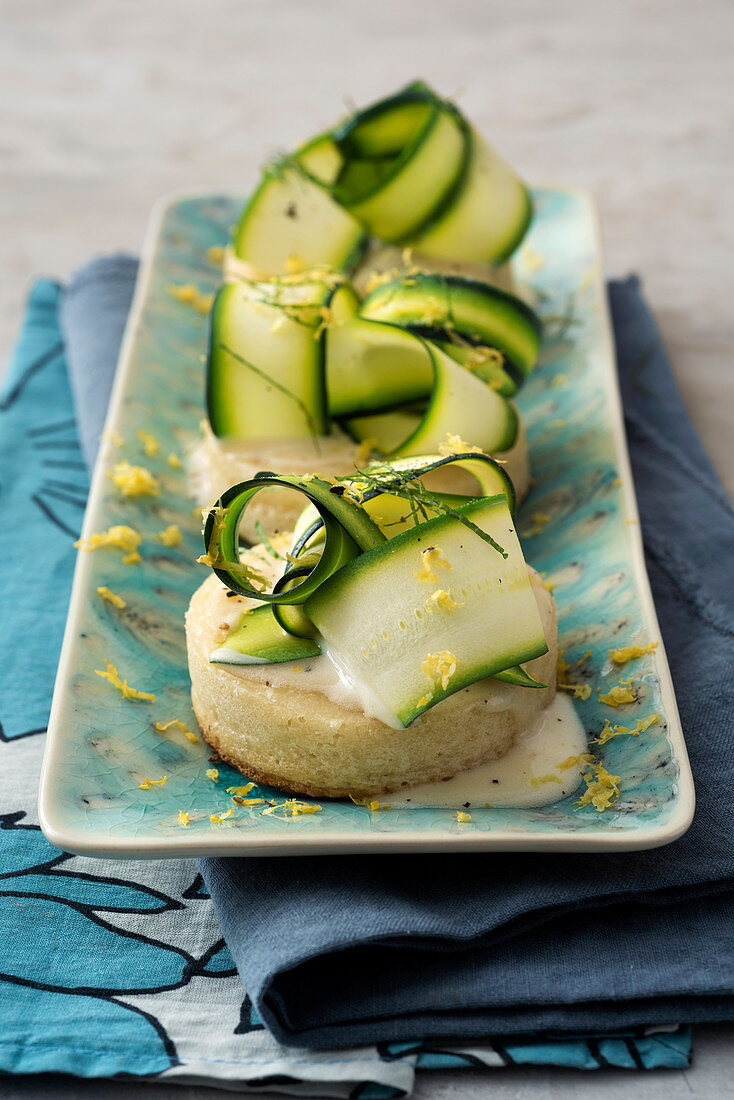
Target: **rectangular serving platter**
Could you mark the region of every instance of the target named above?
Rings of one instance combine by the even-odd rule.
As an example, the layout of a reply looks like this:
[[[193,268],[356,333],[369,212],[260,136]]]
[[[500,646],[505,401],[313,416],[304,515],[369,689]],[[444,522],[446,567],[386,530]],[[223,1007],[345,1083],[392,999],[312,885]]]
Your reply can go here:
[[[518,521],[528,561],[554,583],[561,646],[577,680],[590,684],[591,696],[574,704],[591,736],[600,733],[606,717],[629,726],[656,712],[659,721],[639,736],[616,736],[596,751],[607,770],[619,778],[620,800],[604,812],[578,805],[578,792],[539,809],[472,808],[471,821],[459,822],[454,808],[389,807],[389,795],[377,812],[351,802],[322,800],[320,812],[293,817],[281,812],[263,814],[263,805],[234,806],[226,788],[244,784],[241,774],[219,763],[217,782],[207,776],[209,750],[203,742],[190,743],[174,725],[160,733],[155,724],[178,720],[194,731],[185,649],[184,614],[191,595],[207,574],[194,560],[202,553],[199,514],[187,493],[186,474],[165,461],[169,452],[182,456],[197,437],[203,412],[206,316],[171,296],[170,286],[195,284],[204,295],[215,290],[221,278],[208,250],[226,244],[244,197],[240,193],[202,192],[171,195],[160,202],[151,221],[88,505],[83,538],[119,523],[133,526],[143,537],[140,564],[124,565],[117,550],[79,554],[49,726],[39,800],[40,823],[50,842],[75,853],[119,858],[493,850],[610,851],[648,848],[671,842],[688,828],[695,808],[692,778],[647,576],[624,431],[595,209],[588,193],[563,186],[535,189],[535,216],[528,236],[513,260],[514,276],[527,287],[546,323],[541,359],[517,401],[527,428],[534,483]],[[161,482],[160,496],[123,500],[107,475],[121,459],[145,463]],[[156,702],[126,700],[96,672],[107,658],[131,685],[156,694]],[[639,703],[611,711],[597,696],[631,674],[639,688]],[[659,641],[656,650],[619,669],[608,657],[610,648]],[[161,442],[159,455],[143,459],[137,433],[142,428]],[[184,533],[181,546],[167,548],[154,537],[171,523]],[[128,606],[121,612],[95,594],[101,584],[122,596]],[[249,793],[277,804],[284,794],[264,788]],[[142,780],[166,775],[165,785],[140,790]],[[231,809],[236,813],[217,824],[210,816]]]

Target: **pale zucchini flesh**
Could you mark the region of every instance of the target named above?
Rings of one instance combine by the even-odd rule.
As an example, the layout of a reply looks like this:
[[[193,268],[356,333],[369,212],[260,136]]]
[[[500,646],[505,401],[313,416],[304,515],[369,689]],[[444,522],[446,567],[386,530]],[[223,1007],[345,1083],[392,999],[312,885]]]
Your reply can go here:
[[[430,353],[424,343],[399,327],[355,318],[345,323],[330,325],[326,337],[326,370],[329,410],[333,417],[352,416],[394,408],[408,402],[428,398],[432,388],[434,375]]]
[[[435,453],[445,444],[447,431],[477,446],[484,452],[490,454],[509,450],[516,440],[519,418],[511,403],[434,345],[427,342],[432,354],[435,375],[432,393],[425,413],[412,434],[386,457],[393,458]]]
[[[431,354],[434,372],[434,383],[428,403],[423,408],[413,409],[407,406],[380,414],[344,418],[343,426],[353,438],[359,441],[371,440],[374,447],[390,460],[409,456],[436,453],[444,446],[449,432],[476,446],[485,453],[494,454],[509,450],[516,440],[519,422],[515,408],[501,393],[493,389],[432,342],[424,341]]]
[[[333,198],[329,190],[296,166],[265,170],[259,186],[243,210],[233,241],[235,255],[250,265],[261,279],[295,270],[328,267],[338,270],[349,270],[357,262],[365,241],[364,226]]]
[[[472,502],[458,511],[479,527],[502,547],[505,557],[455,518],[443,515],[405,532],[346,565],[321,586],[304,606],[338,664],[356,685],[363,685],[403,727],[430,707],[468,685],[544,654],[548,649],[530,578],[504,495]],[[451,568],[441,570],[441,587],[457,606],[451,608],[432,598],[438,586],[434,581],[419,579],[423,571],[422,551],[435,548]],[[429,674],[432,658],[441,658],[445,677]]]
[[[331,133],[325,133],[314,138],[298,149],[294,155],[294,159],[305,169],[307,173],[323,184],[330,186],[335,182],[344,164],[344,158]]]
[[[207,398],[209,419],[214,435],[247,440],[276,437],[305,438],[324,433],[328,426],[322,341],[315,338],[321,305],[327,301],[329,289],[320,283],[282,289],[290,305],[275,302],[277,288],[270,284],[237,283],[224,285],[217,294],[211,315],[207,372]]]
[[[276,620],[272,605],[263,605],[244,612],[239,622],[229,633],[225,641],[210,656],[210,663],[247,665],[252,664],[275,663],[305,659],[319,655],[322,651],[319,643],[309,638],[298,637],[284,630]]]
[[[394,158],[386,160],[373,175],[368,170],[368,161],[364,160],[357,175],[347,166],[337,181],[334,195],[375,235],[386,241],[401,242],[420,232],[441,207],[461,176],[467,157],[466,133],[456,112],[429,95],[426,118],[416,115],[417,125]],[[341,146],[349,148],[349,132],[339,139]],[[373,124],[380,118],[376,115]]]
[[[459,192],[452,197],[441,218],[432,224],[412,242],[416,250],[438,258],[499,264],[509,257],[519,245],[526,233],[532,217],[532,202],[527,188],[511,167],[472,129],[468,166]]]

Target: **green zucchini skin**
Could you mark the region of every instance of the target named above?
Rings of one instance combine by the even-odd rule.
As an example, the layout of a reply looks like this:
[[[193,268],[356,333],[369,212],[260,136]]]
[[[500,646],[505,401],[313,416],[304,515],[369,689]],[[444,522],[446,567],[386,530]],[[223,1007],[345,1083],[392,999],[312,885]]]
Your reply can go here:
[[[527,233],[533,214],[532,198],[527,187],[508,164],[466,122],[466,133],[468,156],[463,176],[441,211],[412,243],[416,250],[437,258],[454,259],[498,265],[506,261],[519,246]]]
[[[353,560],[325,581],[305,603],[305,612],[314,623],[337,663],[356,684],[363,684],[403,728],[434,704],[477,681],[515,667],[548,651],[528,572],[504,495],[473,501],[456,512],[494,538],[502,548],[502,554],[452,516],[439,516],[407,531]],[[423,583],[418,573],[423,549],[438,548],[449,563],[446,582],[457,603],[454,611],[428,610],[431,585]],[[441,655],[442,650],[456,664],[447,681],[427,684],[423,663],[430,654]]]
[[[439,98],[428,85],[421,81],[414,81],[397,92],[355,112],[334,128],[330,135],[346,159],[381,159],[399,154],[420,126],[425,122],[431,107]]]
[[[398,408],[409,402],[428,399],[432,390],[434,375],[431,356],[424,343],[400,327],[355,317],[343,324],[330,327],[326,334],[326,373],[329,409],[330,415],[336,418],[364,415]]]
[[[331,290],[326,285],[310,284],[302,288],[303,301],[294,305],[276,304],[278,289],[272,284],[252,284],[238,283],[221,286],[210,313],[206,381],[207,413],[212,430],[216,436],[244,439],[252,439],[282,436],[306,438],[328,431],[328,417],[323,340],[315,338],[321,317],[320,310],[328,301]],[[292,296],[295,288],[284,288]]]
[[[273,604],[273,614],[282,629],[297,637],[309,639],[314,639],[317,633],[312,621],[307,617],[301,604]],[[290,591],[298,580],[308,577],[311,571],[309,566],[289,568],[274,586],[274,593]],[[358,552],[355,545],[353,556]]]
[[[393,243],[410,245],[430,256],[495,264],[503,262],[520,244],[532,219],[532,202],[527,188],[506,163],[480,139],[455,105],[441,97],[419,80],[395,94],[354,113],[342,123],[302,144],[295,152],[268,166],[243,210],[233,238],[234,255],[249,264],[259,279],[287,272],[290,259],[297,256],[304,269],[325,266],[349,272],[360,258],[368,232]]]
[[[442,456],[428,455],[395,460],[382,466],[379,462],[372,463],[366,473],[379,473],[386,477],[387,487],[383,490],[373,488],[365,491],[362,497],[362,505],[389,538],[400,532],[400,527],[392,527],[387,531],[376,517],[384,507],[386,497],[392,497],[404,503],[407,497],[404,482],[421,482],[422,478],[443,467],[454,466],[467,472],[476,478],[478,490],[475,497],[491,497],[501,493],[505,495],[511,516],[515,515],[517,504],[515,489],[503,466],[488,454],[468,452]],[[470,501],[454,494],[435,493],[443,504],[455,507]],[[348,484],[361,481],[364,477],[359,471],[340,480]],[[411,520],[406,526],[412,526],[416,523]],[[394,481],[390,487],[390,476]]]
[[[244,664],[277,663],[307,659],[321,654],[321,645],[311,638],[298,637],[284,630],[277,621],[272,606],[263,605],[244,612],[239,623],[229,634],[223,645],[219,647],[210,656],[210,663],[233,664]]]
[[[449,431],[478,446],[487,454],[499,453],[510,449],[516,440],[519,421],[513,405],[427,340],[426,345],[430,352],[434,370],[434,383],[427,407],[412,432],[391,450],[386,450],[387,440],[382,432],[394,430],[394,423],[388,417],[406,414],[389,414],[385,417],[368,417],[359,422],[358,430],[372,436],[388,459],[435,453],[444,445]],[[379,424],[380,419],[388,422],[386,426]],[[357,421],[353,420],[349,422],[353,429]]]
[[[206,516],[203,534],[205,551],[214,572],[225,585],[239,594],[274,604],[303,604],[325,579],[359,552],[371,549],[385,540],[385,536],[365,512],[343,497],[343,490],[313,475],[283,475],[263,471],[254,478],[227,489]],[[323,524],[325,534],[322,554],[307,576],[291,589],[269,592],[254,586],[252,575],[239,561],[239,527],[244,512],[256,493],[267,487],[291,488],[300,492],[316,509]]]
[[[511,668],[493,674],[493,678],[508,683],[519,686],[538,689],[543,688],[547,686],[528,674],[519,664]]]
[[[508,362],[506,370],[517,386],[524,380],[536,361],[542,336],[542,325],[535,312],[519,298],[480,280],[453,275],[416,274],[407,278],[400,278],[379,286],[365,298],[360,308],[360,317],[399,325],[430,339],[448,341],[455,335],[472,344],[480,344],[499,350]]]
[[[456,111],[424,85],[414,84],[403,91],[356,114],[334,132],[333,137],[345,158],[345,164],[334,186],[334,196],[377,236],[385,240],[401,243],[410,240],[431,224],[464,173],[469,151],[465,129]]]

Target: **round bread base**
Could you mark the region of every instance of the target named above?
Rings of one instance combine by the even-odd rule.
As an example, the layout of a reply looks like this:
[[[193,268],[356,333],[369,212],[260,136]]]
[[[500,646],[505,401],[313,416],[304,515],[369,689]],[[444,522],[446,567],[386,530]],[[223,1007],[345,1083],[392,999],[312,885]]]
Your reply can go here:
[[[209,656],[223,641],[222,616],[251,605],[228,599],[220,582],[212,575],[193,595],[186,624],[193,706],[204,738],[218,756],[250,778],[288,792],[331,798],[372,796],[445,779],[505,755],[519,733],[530,727],[554,696],[557,649],[555,607],[551,594],[535,579],[534,587],[550,652],[526,664],[529,671],[549,687],[531,690],[488,678],[458,692],[427,711],[408,727],[398,731],[363,713],[356,703],[347,706],[321,691],[312,665],[325,657],[284,665],[226,665],[210,663]],[[313,690],[305,690],[310,672]]]

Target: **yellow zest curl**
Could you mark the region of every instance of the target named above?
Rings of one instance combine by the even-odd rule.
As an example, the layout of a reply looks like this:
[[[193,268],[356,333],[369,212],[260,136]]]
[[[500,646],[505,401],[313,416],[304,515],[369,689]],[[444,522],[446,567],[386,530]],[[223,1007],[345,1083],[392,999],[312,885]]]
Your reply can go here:
[[[96,674],[103,678],[108,680],[114,687],[121,691],[122,697],[128,699],[144,700],[155,702],[156,698],[155,694],[141,691],[130,687],[126,680],[122,680],[119,676],[116,668],[109,661],[105,659],[106,671],[94,669]]]

